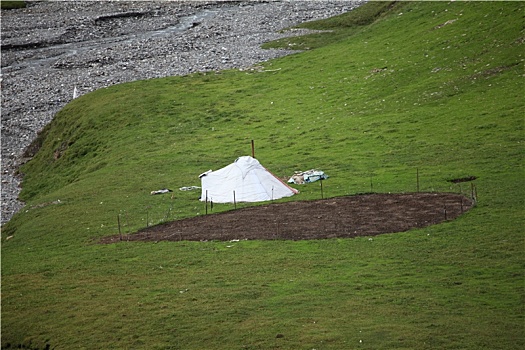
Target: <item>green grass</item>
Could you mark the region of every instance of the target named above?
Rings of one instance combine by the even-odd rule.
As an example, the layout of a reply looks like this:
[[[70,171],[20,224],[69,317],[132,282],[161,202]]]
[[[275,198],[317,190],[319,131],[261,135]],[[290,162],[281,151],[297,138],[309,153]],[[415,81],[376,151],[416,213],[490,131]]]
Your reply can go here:
[[[7,348],[166,349],[518,349],[524,347],[524,186],[523,2],[404,2],[393,5],[371,2],[354,12],[324,23],[333,32],[294,41],[312,49],[261,65],[266,72],[235,70],[137,82],[95,91],[69,103],[43,131],[34,147],[41,150],[21,170],[25,175],[21,197],[28,205],[2,228],[2,347]],[[371,178],[374,192],[415,192],[417,170],[421,177],[421,191],[470,191],[469,185],[453,185],[447,180],[477,175],[478,205],[455,221],[403,233],[348,240],[124,243],[104,246],[95,243],[97,238],[117,233],[117,214],[125,234],[159,222],[203,214],[205,205],[198,201],[199,193],[177,191],[182,186],[199,185],[198,173],[227,165],[239,156],[249,155],[253,138],[256,158],[283,179],[297,170],[322,169],[331,177],[323,183],[325,197],[369,192]],[[284,200],[319,199],[319,187],[315,185],[297,187],[302,193]],[[174,196],[149,196],[150,191],[165,187],[175,189]],[[216,205],[214,211],[231,210],[232,205]],[[275,44],[289,47],[290,40]]]
[[[4,0],[0,1],[0,6],[2,10],[6,10],[20,8],[24,8],[26,7],[26,3],[25,1],[21,1],[13,0],[11,1],[7,0]]]

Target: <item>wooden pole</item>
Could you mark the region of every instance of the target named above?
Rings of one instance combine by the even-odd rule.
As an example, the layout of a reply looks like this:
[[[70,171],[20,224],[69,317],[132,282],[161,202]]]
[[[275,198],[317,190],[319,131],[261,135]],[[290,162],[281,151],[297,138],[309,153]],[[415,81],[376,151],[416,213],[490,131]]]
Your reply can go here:
[[[416,178],[417,184],[417,190],[418,194],[420,191],[420,187],[419,174],[419,170],[420,169],[416,168],[416,176],[417,180]]]
[[[324,199],[323,186],[323,182],[321,178],[320,180],[320,184],[321,194],[321,198]]]
[[[253,158],[255,158],[254,149],[254,140],[251,140],[252,157]]]
[[[234,205],[235,210],[236,208],[236,200],[235,191],[233,191],[233,195]]]
[[[205,214],[209,213],[208,212],[208,190],[206,190],[205,205]]]
[[[117,214],[118,229],[120,241],[122,241],[121,225],[120,224],[120,214]]]

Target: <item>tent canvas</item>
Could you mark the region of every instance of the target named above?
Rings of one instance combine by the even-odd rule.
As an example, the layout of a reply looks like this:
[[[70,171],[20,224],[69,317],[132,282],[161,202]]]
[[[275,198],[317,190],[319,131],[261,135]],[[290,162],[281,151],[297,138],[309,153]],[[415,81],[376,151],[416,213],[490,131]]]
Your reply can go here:
[[[216,171],[208,171],[200,175],[202,191],[200,201],[211,201],[217,203],[252,202],[267,201],[291,196],[299,192],[291,187],[271,173],[261,165],[259,161],[249,156],[244,156],[236,159],[234,163]]]

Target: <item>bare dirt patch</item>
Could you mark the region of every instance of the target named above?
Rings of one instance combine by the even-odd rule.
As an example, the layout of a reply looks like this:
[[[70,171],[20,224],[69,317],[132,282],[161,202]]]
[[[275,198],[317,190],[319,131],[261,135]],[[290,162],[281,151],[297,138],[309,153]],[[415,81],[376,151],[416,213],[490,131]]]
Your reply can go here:
[[[115,243],[121,241],[179,241],[183,240],[200,241],[216,240],[221,241],[253,239],[267,240],[278,239],[296,240],[334,238],[348,238],[406,231],[415,228],[420,228],[454,219],[471,208],[473,204],[471,200],[460,194],[448,193],[407,193],[405,194],[369,194],[341,197],[319,200],[276,203],[199,216],[175,221],[147,228],[133,234],[121,236],[117,235],[103,238],[100,243]]]

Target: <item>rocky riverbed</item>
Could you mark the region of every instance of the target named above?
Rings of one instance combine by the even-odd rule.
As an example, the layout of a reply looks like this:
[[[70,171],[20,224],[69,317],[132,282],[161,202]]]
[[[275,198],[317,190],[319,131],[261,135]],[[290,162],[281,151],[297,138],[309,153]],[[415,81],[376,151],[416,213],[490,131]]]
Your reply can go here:
[[[260,45],[265,42],[304,32],[296,30],[280,31],[301,22],[334,16],[353,9],[364,1],[221,1],[215,2],[191,1],[80,1],[76,2],[36,1],[29,3],[25,9],[2,11],[1,32],[1,121],[2,125],[1,134],[1,223],[7,222],[24,204],[18,200],[21,179],[16,173],[19,166],[28,159],[23,152],[44,126],[50,122],[55,114],[77,94],[81,95],[100,88],[129,81],[188,74],[194,72],[235,68],[248,69],[257,63],[295,52],[286,50],[261,50]]]

